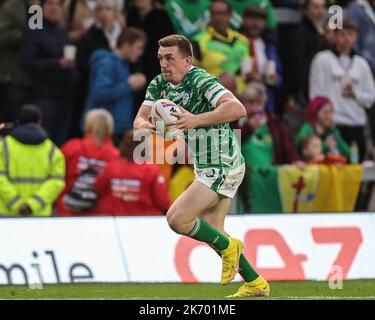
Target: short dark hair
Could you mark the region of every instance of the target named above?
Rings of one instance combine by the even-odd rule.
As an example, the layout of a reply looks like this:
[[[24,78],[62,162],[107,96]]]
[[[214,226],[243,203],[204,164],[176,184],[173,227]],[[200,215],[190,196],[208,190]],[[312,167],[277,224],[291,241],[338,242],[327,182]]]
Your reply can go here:
[[[221,3],[226,4],[227,8],[229,13],[232,13],[232,8],[229,2],[225,0],[212,0],[210,6],[211,9],[212,4],[217,3]]]
[[[337,28],[336,27],[335,32],[337,32],[341,30],[351,30],[357,32],[357,25],[351,20],[347,18],[344,18],[342,24],[342,29]]]
[[[19,111],[18,113],[17,122],[19,125],[22,125],[30,123],[38,123],[41,121],[42,117],[42,113],[40,109],[35,105],[24,105]]]
[[[123,29],[117,40],[117,48],[121,47],[124,43],[127,43],[131,45],[138,41],[146,42],[147,41],[147,37],[145,32],[138,28],[132,27],[128,27]]]
[[[170,35],[163,38],[158,41],[160,47],[171,47],[176,46],[178,47],[180,52],[184,57],[188,57],[189,56],[193,57],[193,50],[191,42],[184,36],[182,35],[173,34],[175,35]]]
[[[43,7],[47,1],[48,1],[50,0],[40,0],[40,4],[42,8]],[[63,6],[65,0],[60,0],[60,2]]]

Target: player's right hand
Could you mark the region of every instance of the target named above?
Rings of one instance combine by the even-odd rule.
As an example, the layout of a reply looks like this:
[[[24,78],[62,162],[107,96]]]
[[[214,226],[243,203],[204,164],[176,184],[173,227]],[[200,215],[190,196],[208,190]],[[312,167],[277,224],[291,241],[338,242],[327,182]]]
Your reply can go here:
[[[144,120],[136,129],[135,127],[135,131],[145,131],[145,130],[150,132],[154,134],[156,134],[156,128],[155,124],[154,124],[149,120]]]

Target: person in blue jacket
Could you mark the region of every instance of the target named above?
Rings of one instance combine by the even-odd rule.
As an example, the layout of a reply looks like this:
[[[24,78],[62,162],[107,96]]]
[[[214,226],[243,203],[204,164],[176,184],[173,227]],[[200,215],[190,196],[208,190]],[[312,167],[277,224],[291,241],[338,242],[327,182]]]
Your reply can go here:
[[[115,143],[120,141],[124,132],[132,129],[134,117],[134,102],[133,91],[142,89],[146,83],[146,77],[140,73],[130,74],[129,64],[136,63],[143,53],[146,37],[145,33],[139,29],[131,27],[125,29],[118,38],[117,47],[112,51],[105,49],[99,49],[94,51],[90,57],[90,67],[89,92],[86,102],[84,114],[91,109],[100,108],[105,108],[110,112],[114,119],[114,139]]]

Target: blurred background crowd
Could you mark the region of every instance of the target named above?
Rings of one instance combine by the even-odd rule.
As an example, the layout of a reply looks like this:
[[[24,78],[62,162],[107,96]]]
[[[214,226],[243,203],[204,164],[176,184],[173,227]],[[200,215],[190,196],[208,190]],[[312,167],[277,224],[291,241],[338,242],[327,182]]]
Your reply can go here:
[[[368,210],[374,183],[363,184],[358,166],[374,160],[375,116],[375,0],[369,0],[193,0],[0,0],[0,122],[6,125],[0,132],[3,137],[0,141],[0,214],[17,216],[133,215],[156,215],[165,213],[170,204],[194,179],[192,168],[187,165],[150,164],[138,165],[131,156],[136,145],[132,138],[132,122],[144,98],[147,85],[160,71],[157,55],[159,38],[176,33],[184,35],[193,42],[196,65],[213,74],[242,101],[247,111],[247,116],[230,125],[241,132],[241,144],[248,172],[234,212],[257,212],[278,211],[272,208],[262,210],[256,203],[257,193],[264,188],[263,199],[274,189],[256,178],[277,174],[278,193],[283,175],[279,169],[284,165],[293,165],[299,173],[322,165],[343,171],[347,168],[345,179],[341,178],[342,190],[354,185],[352,210]],[[43,10],[43,29],[30,28],[29,22],[33,15],[28,10],[31,5],[40,5]],[[343,7],[343,21],[328,10],[332,4]],[[156,148],[166,148],[171,144],[152,136]],[[321,210],[326,211],[332,207],[322,205]],[[295,188],[306,185],[302,180]],[[294,205],[292,212],[299,212]]]

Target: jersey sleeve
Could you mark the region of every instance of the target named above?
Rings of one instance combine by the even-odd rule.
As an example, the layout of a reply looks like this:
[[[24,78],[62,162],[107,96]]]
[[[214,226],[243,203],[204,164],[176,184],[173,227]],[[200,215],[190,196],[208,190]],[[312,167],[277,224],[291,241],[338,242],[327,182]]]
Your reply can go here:
[[[220,82],[215,76],[207,74],[198,81],[197,85],[200,89],[201,91],[201,95],[205,97],[204,98],[211,106],[215,108],[218,101],[220,97],[229,92]]]
[[[149,83],[147,89],[144,102],[141,104],[147,106],[152,107],[155,101],[159,100],[161,95],[159,87],[159,79],[160,75],[156,77]]]

